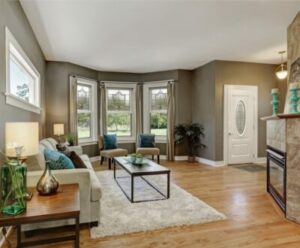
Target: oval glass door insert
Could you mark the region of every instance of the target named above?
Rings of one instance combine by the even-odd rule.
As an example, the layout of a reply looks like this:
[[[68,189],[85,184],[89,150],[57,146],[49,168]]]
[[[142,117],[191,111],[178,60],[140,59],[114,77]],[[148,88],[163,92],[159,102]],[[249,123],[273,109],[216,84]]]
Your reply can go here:
[[[246,110],[244,102],[241,100],[240,100],[237,105],[235,113],[236,125],[237,130],[240,135],[242,135],[245,129],[246,119]]]

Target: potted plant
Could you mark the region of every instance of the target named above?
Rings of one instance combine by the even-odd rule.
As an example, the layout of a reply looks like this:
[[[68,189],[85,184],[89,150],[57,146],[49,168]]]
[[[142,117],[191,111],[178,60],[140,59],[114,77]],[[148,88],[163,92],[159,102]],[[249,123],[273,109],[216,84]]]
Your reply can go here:
[[[201,135],[203,138],[204,134],[204,130],[203,126],[197,123],[194,123],[190,124],[179,124],[175,126],[175,132],[174,130],[175,136],[175,142],[176,144],[180,144],[184,142],[186,139],[188,146],[188,161],[190,162],[194,162],[195,160],[196,153],[198,148],[202,148],[206,146],[205,145],[201,143]]]
[[[75,134],[71,133],[68,133],[66,136],[66,141],[68,142],[69,146],[74,146],[75,144]]]

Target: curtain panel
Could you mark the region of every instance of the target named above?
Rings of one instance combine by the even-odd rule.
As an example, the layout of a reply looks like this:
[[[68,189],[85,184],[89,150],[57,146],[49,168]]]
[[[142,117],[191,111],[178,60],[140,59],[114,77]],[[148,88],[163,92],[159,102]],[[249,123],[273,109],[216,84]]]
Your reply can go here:
[[[175,115],[175,83],[173,82],[168,82],[167,89],[167,102],[168,106],[167,107],[167,144],[166,148],[167,152],[167,160],[169,160],[173,161],[174,159],[174,153],[175,147],[174,142],[174,135]]]
[[[73,134],[75,139],[74,140],[75,145],[79,144],[78,143],[77,121],[77,78],[74,76],[70,76],[69,79],[70,88],[69,86],[70,92],[70,114],[69,129],[72,134]]]
[[[100,87],[100,121],[99,119],[100,127],[100,135],[102,136],[107,133],[106,122],[106,88],[105,83],[101,82]]]
[[[136,87],[136,148],[138,147],[139,137],[140,134],[143,133],[143,122],[142,117],[143,119],[143,115],[142,110],[143,112],[142,100],[143,88],[142,84],[138,83]]]

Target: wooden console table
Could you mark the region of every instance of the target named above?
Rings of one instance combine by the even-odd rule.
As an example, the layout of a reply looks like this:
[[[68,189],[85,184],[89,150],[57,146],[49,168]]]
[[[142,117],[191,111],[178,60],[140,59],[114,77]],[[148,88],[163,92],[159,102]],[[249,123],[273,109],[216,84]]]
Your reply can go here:
[[[80,225],[79,221],[80,211],[80,205],[79,188],[78,184],[68,184],[66,185],[60,185],[58,193],[50,196],[40,196],[34,188],[29,188],[29,192],[33,192],[33,196],[31,200],[27,202],[27,210],[23,214],[12,216],[4,215],[0,213],[0,226],[16,226],[17,230],[17,248],[33,246],[66,241],[74,240],[74,247],[79,248],[80,246]],[[75,219],[75,234],[67,236],[48,239],[29,241],[21,241],[21,225],[57,220],[61,220],[64,219]]]

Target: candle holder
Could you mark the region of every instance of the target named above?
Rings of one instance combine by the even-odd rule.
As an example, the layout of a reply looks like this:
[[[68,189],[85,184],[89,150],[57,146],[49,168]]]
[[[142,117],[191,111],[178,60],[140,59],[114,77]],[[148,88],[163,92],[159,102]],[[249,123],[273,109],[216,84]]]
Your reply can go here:
[[[291,113],[299,113],[298,110],[298,102],[300,98],[299,99],[298,94],[299,88],[293,88],[288,90],[291,92],[290,100],[291,104]]]
[[[279,94],[276,92],[275,92],[271,94],[272,96],[272,101],[271,101],[273,108],[272,107],[273,111],[273,115],[277,115],[278,114],[279,100]]]

